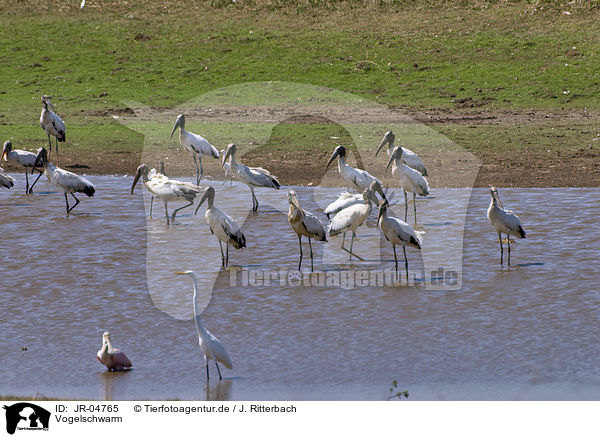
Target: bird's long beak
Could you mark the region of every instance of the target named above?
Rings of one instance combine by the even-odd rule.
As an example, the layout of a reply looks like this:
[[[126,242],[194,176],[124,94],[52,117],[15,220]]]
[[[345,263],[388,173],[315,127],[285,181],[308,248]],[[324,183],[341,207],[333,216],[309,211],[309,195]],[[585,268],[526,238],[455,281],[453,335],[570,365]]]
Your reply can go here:
[[[0,162],[3,158],[6,162],[7,160],[7,153],[8,153],[5,148],[0,158]]]
[[[385,170],[385,172],[387,172],[391,164],[396,158],[396,154],[394,151],[390,157],[387,163]]]
[[[339,156],[339,149],[336,148],[332,154],[328,162],[327,161],[326,170],[327,171],[332,162]]]
[[[178,274],[184,275],[187,274],[186,272],[178,271],[173,273]]]
[[[137,183],[141,176],[141,171],[138,170],[136,173],[136,174],[131,187],[131,195],[133,195],[134,191],[134,189]]]
[[[33,174],[36,168],[40,166],[41,162],[41,157],[42,151],[40,151],[36,156],[33,167],[32,166],[31,174]]]
[[[50,101],[47,102],[48,104],[51,108],[54,113],[56,113],[56,111],[53,105]]]
[[[297,209],[298,207],[298,210],[302,211],[302,209],[296,196],[293,196],[292,198],[292,202]]]
[[[208,189],[206,190],[205,190],[195,211],[195,213],[196,215],[198,211],[202,204],[208,199],[209,195]]]
[[[179,127],[180,123],[180,119],[178,118],[174,125],[170,136],[171,139],[173,135],[177,128]]]
[[[387,198],[380,184],[379,183],[375,183],[373,189],[374,187],[375,191],[382,197],[383,201],[384,199],[387,203]]]
[[[227,160],[231,155],[232,148],[230,147],[229,146],[223,158],[222,163],[222,168],[227,161]]]
[[[378,224],[383,212],[387,206],[388,203],[387,200],[382,200],[379,204],[379,208],[377,220]]]
[[[389,140],[387,136],[384,136],[384,137],[381,142],[376,152],[375,156],[377,156],[377,155],[382,148],[387,144]]]

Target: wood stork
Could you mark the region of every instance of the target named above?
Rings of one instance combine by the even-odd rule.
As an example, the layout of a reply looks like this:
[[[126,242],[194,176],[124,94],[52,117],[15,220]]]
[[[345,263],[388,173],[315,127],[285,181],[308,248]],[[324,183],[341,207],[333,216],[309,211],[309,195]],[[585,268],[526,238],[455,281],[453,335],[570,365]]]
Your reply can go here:
[[[164,167],[164,163],[163,161],[159,161],[158,166],[158,170],[152,169],[149,174],[149,178],[151,178],[155,176],[160,177],[162,174],[162,176],[166,176],[165,170]],[[151,197],[150,209],[149,214],[149,218],[152,218],[153,202],[155,197],[153,194]]]
[[[356,229],[364,223],[369,216],[372,209],[372,202],[377,204],[378,200],[375,194],[375,189],[383,196],[383,190],[377,190],[377,184],[374,180],[370,187],[364,190],[362,194],[363,198],[362,203],[352,205],[347,208],[340,211],[331,221],[328,227],[329,236],[334,236],[343,233],[343,239],[341,249],[349,253],[351,259],[353,255],[363,262],[365,260],[352,252],[354,239],[356,236]],[[344,247],[346,232],[352,231],[351,245],[349,251]]]
[[[222,157],[222,167],[224,171],[225,176],[224,185],[229,178],[230,184],[231,185],[232,185],[233,179],[233,173],[232,173],[230,164],[227,162],[225,162],[225,150],[220,150],[220,154]]]
[[[313,254],[311,240],[312,237],[317,241],[327,241],[326,233],[319,219],[313,214],[301,208],[295,190],[290,190],[288,194],[289,207],[288,220],[292,228],[298,237],[300,250],[300,258],[298,267],[298,271],[300,271],[303,254],[301,238],[304,236],[308,238],[311,261],[311,272],[314,272],[313,259]]]
[[[185,118],[184,114],[180,114],[177,118],[171,133],[171,138],[178,126],[179,128],[179,140],[184,149],[192,154],[196,168],[196,181],[198,186],[203,175],[202,160],[202,155],[209,155],[216,159],[219,159],[219,153],[217,149],[209,143],[206,139],[201,136],[185,130]]]
[[[414,247],[421,250],[423,232],[416,231],[407,223],[397,218],[388,215],[388,208],[389,204],[383,200],[379,205],[378,221],[378,226],[386,239],[392,244],[394,253],[396,277],[399,279],[398,264],[396,252],[396,245],[401,245],[403,248],[407,282],[408,280],[408,263],[406,255],[406,246]]]
[[[194,316],[198,335],[199,345],[203,353],[206,367],[207,382],[209,379],[209,368],[208,363],[210,359],[214,359],[220,380],[222,377],[218,364],[219,361],[229,369],[233,369],[233,364],[226,350],[221,341],[206,329],[202,324],[197,300],[198,286],[194,272],[190,270],[180,272],[175,272],[178,274],[182,274],[190,276],[193,282],[193,286],[194,292],[193,296],[194,312]]]
[[[324,211],[329,220],[330,216],[334,215],[338,213],[342,210],[352,205],[357,204],[364,203],[363,195],[362,193],[352,194],[348,192],[345,192],[340,194],[336,200],[328,205]],[[379,182],[375,181],[374,183],[378,186],[373,185],[373,189],[382,195],[383,199],[385,196],[383,190]]]
[[[5,174],[3,169],[0,166],[0,186],[1,186],[8,189],[12,188],[14,185],[14,179],[9,176],[9,175]]]
[[[491,200],[487,212],[487,216],[489,221],[492,225],[496,229],[500,243],[501,255],[501,267],[503,264],[503,250],[502,233],[506,234],[508,245],[508,266],[510,266],[510,255],[511,251],[510,244],[510,234],[522,239],[526,238],[526,234],[520,223],[518,216],[512,211],[503,209],[502,204],[499,198],[498,192],[495,187],[490,187]]]
[[[402,146],[403,151],[402,156],[402,162],[414,169],[418,171],[424,176],[428,176],[428,172],[419,156],[415,153],[408,149]],[[376,152],[376,156],[386,143],[388,147],[387,151],[388,157],[391,155],[395,146],[394,147],[395,136],[391,130],[386,132]]]
[[[161,174],[157,173],[155,169],[149,170],[146,164],[141,164],[138,168],[131,187],[131,194],[133,195],[135,186],[140,178],[142,178],[144,185],[149,193],[163,201],[165,209],[165,216],[167,220],[167,225],[174,221],[177,212],[192,205],[193,205],[196,196],[201,192],[201,188],[196,185],[171,179]],[[187,200],[188,204],[174,210],[169,220],[168,202],[175,200]]]
[[[337,146],[326,165],[326,172],[331,164],[336,158],[339,158],[338,163],[338,170],[340,174],[349,186],[353,187],[361,193],[370,186],[373,181],[377,181],[381,186],[381,181],[380,181],[365,170],[357,169],[352,167],[345,163],[346,149],[344,146]]]
[[[229,157],[230,159],[230,166],[232,174],[239,180],[247,185],[251,191],[253,204],[252,211],[255,212],[258,210],[259,203],[255,195],[254,190],[255,187],[265,187],[269,188],[280,189],[280,184],[276,177],[270,174],[267,170],[257,167],[249,167],[237,162],[235,158],[236,150],[236,146],[233,144],[229,144],[223,162],[225,163]]]
[[[23,150],[12,150],[12,141],[6,141],[3,146],[2,156],[6,162],[10,162],[25,168],[26,184],[26,194],[32,193],[33,188],[43,173],[44,172],[38,169],[38,176],[30,188],[28,177],[28,169],[33,168],[35,163],[36,157],[35,153]]]
[[[99,362],[106,366],[109,371],[122,371],[131,369],[132,363],[125,354],[125,353],[118,349],[114,348],[111,342],[109,332],[104,332],[103,337],[102,348],[97,353],[97,358]]]
[[[54,136],[56,139],[55,143],[56,147],[56,153],[58,156],[58,142],[65,142],[66,136],[66,129],[63,120],[57,115],[54,107],[50,101],[51,96],[43,95],[41,99],[44,106],[41,113],[40,120],[40,124],[47,134],[49,142],[50,156],[52,153],[52,149],[50,135]]]
[[[230,216],[214,206],[214,201],[215,191],[213,187],[209,186],[205,190],[196,209],[195,214],[203,203],[207,200],[207,207],[205,215],[208,224],[212,234],[216,236],[219,242],[222,259],[222,266],[225,267],[228,265],[228,260],[229,244],[233,245],[236,249],[240,249],[246,246],[246,239],[239,226]],[[223,254],[222,242],[226,243],[226,255]]]
[[[395,164],[392,170],[392,174],[399,179],[399,183],[404,192],[405,202],[405,221],[407,221],[408,201],[407,196],[407,192],[411,192],[413,195],[413,201],[415,225],[417,221],[416,206],[416,195],[425,196],[429,195],[429,187],[426,179],[416,170],[402,163],[401,161],[404,149],[400,147],[395,147],[390,156],[386,168],[386,173],[392,163],[396,163]]]
[[[63,191],[65,199],[67,216],[80,202],[74,193],[83,193],[89,197],[94,196],[95,191],[95,187],[90,181],[83,177],[74,173],[61,169],[48,161],[48,154],[45,148],[39,148],[34,165],[31,171],[32,175],[38,166],[42,166],[49,182]],[[69,207],[69,204],[67,195],[69,192],[76,202],[73,206]]]

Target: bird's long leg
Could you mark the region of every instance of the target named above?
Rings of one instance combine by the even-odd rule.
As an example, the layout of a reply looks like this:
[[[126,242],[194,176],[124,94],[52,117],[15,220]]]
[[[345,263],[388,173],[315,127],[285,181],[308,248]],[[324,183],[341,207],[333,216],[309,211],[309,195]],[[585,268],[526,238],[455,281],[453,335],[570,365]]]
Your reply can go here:
[[[199,178],[197,182],[197,184],[198,186],[200,181],[203,177],[203,170],[202,159],[200,154],[198,154],[198,158],[200,170],[200,174]]]
[[[413,203],[414,211],[415,225],[417,224],[417,220],[416,203],[416,193],[413,192]]]
[[[222,380],[223,379],[219,368],[217,360],[215,360],[215,364],[219,375],[220,380]]]
[[[311,263],[311,272],[314,272],[313,259],[313,253],[312,249],[311,240],[309,236],[308,239],[310,251]]]
[[[193,153],[193,157],[196,168],[196,179],[197,185],[199,185],[200,177],[199,169],[197,159],[197,157],[195,153]]]
[[[170,220],[168,212],[167,203],[168,202],[164,202],[165,211],[165,215],[167,220],[167,225],[171,224],[170,223]]]
[[[40,170],[38,176],[34,182],[29,188],[29,193],[31,193],[33,192],[33,188],[36,184],[39,179],[43,174]]]
[[[502,237],[502,233],[498,233],[499,243],[500,241],[501,257],[501,267],[503,264],[503,250]]]
[[[227,242],[226,245],[226,259],[225,264],[227,268],[228,265],[229,255],[228,251],[229,253],[229,242]]]
[[[151,196],[151,202],[150,209],[149,218],[152,218],[152,214],[153,204],[154,196]]]
[[[405,261],[405,267],[406,273],[407,285],[408,283],[408,263],[406,253],[405,246],[403,246],[404,257]]]
[[[510,241],[510,234],[507,234],[508,253],[508,265],[510,268],[510,256],[511,252]]]
[[[219,242],[221,254],[222,260],[222,266],[224,269],[225,265],[225,259],[224,252],[223,252],[221,240],[218,240]]]
[[[302,235],[298,234],[299,245],[300,251],[300,257],[299,261],[298,270],[299,272],[301,269],[301,264],[303,256],[301,240],[301,236]]]
[[[65,191],[64,195],[66,203],[66,210],[68,216],[69,213],[69,207],[67,194]]]
[[[71,207],[68,209],[67,214],[69,214],[80,202],[74,194],[75,193],[71,193],[71,196],[75,199],[76,203]],[[65,195],[66,197],[66,194]]]
[[[253,211],[256,212],[258,211],[259,204],[258,200],[255,195],[254,190],[252,187],[251,189],[253,200]]]
[[[29,192],[29,188],[28,173],[29,172],[25,171],[26,179],[26,194],[30,193]]]
[[[52,150],[51,139],[49,134],[47,134],[49,142],[49,156],[53,155],[52,154]]]
[[[352,251],[353,247],[353,243],[355,235],[354,230],[352,233],[351,240],[351,244],[349,252],[350,255],[349,260],[350,262],[352,257],[353,252]]]
[[[174,210],[171,217],[171,222],[174,222],[175,218],[177,212],[183,209],[193,205],[194,201],[192,200],[193,201],[188,201],[190,202],[186,205],[184,205],[184,206]]]
[[[208,360],[206,360],[206,368],[207,382],[209,379],[209,369]]]
[[[407,193],[408,192],[404,191],[405,203],[405,220],[403,221],[407,222],[407,212],[408,208],[407,201],[408,203]]]
[[[396,252],[395,245],[393,245],[393,249],[394,255],[395,263],[396,279],[399,280],[398,267],[397,256]]]
[[[352,252],[351,248],[349,251],[348,249],[344,247],[346,232],[344,232],[343,237],[343,243],[342,241],[341,249],[348,253],[352,255],[361,261],[364,261],[364,259],[356,254]]]
[[[55,137],[56,153],[57,158],[59,155],[58,145],[58,141],[57,137]]]

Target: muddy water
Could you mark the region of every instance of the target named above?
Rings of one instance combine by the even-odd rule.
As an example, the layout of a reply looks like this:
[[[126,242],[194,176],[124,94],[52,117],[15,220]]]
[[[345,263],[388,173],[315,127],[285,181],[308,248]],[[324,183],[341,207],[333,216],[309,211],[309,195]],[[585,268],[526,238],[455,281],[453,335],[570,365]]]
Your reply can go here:
[[[308,245],[304,243],[303,278],[318,285],[304,286],[292,273],[298,266],[298,243],[286,220],[286,191],[256,190],[262,208],[257,215],[247,214],[251,201],[248,188],[215,182],[216,203],[242,223],[249,247],[241,251],[230,250],[230,268],[221,271],[219,247],[204,221],[204,205],[194,217],[192,207],[180,212],[173,226],[166,228],[162,204],[154,202],[153,218],[147,221],[149,197],[129,194],[131,177],[90,176],[98,188],[96,198],[84,198],[71,217],[64,216],[64,197],[44,181],[33,196],[22,194],[23,176],[16,173],[16,188],[0,191],[0,307],[2,334],[0,349],[0,393],[71,398],[112,399],[385,399],[394,379],[416,399],[600,399],[599,333],[600,281],[600,229],[594,207],[600,194],[599,189],[500,189],[502,203],[518,212],[529,238],[513,244],[512,267],[499,267],[499,244],[485,216],[489,196],[486,190],[434,190],[430,198],[417,200],[419,229],[425,231],[423,252],[407,249],[411,284],[335,283],[346,272],[393,272],[393,253],[374,227],[375,211],[366,227],[360,228],[353,250],[366,261],[347,261],[348,254],[339,250],[340,239],[314,244],[316,274],[311,276]],[[224,342],[234,364],[234,370],[222,369],[226,379],[219,383],[213,365],[208,386],[192,317],[191,284],[188,278],[174,275],[173,271],[192,268],[200,275],[204,324]],[[128,354],[136,368],[126,373],[107,373],[95,359],[103,330],[111,330],[114,343]],[[341,190],[297,188],[301,203],[325,221],[320,209]],[[443,266],[442,285],[427,280],[438,265]],[[403,215],[403,198],[395,194],[395,214]],[[403,257],[399,249],[400,271],[404,276]],[[322,277],[334,282],[318,286]]]

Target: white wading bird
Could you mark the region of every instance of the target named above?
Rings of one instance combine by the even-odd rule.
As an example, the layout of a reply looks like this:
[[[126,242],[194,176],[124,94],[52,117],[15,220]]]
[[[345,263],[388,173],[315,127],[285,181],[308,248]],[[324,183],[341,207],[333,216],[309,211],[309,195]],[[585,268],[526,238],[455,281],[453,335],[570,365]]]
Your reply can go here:
[[[408,263],[406,255],[406,246],[410,246],[421,250],[423,232],[416,231],[407,223],[395,217],[390,217],[387,212],[389,204],[383,200],[379,205],[378,226],[386,239],[392,244],[394,253],[396,277],[399,279],[398,264],[396,252],[396,245],[401,245],[403,248],[407,282],[408,280]]]
[[[164,163],[163,161],[159,161],[158,166],[158,170],[153,169],[151,170],[150,171],[148,176],[150,179],[156,176],[156,177],[160,177],[165,176],[166,178],[166,175],[164,167]],[[149,218],[152,218],[153,204],[153,202],[155,197],[153,194],[151,197],[151,201],[149,214]]]
[[[14,185],[14,179],[12,179],[9,175],[5,174],[3,169],[0,166],[0,186],[1,186],[8,189],[12,188]]]
[[[89,197],[94,196],[95,191],[95,187],[90,181],[83,177],[74,173],[61,169],[48,161],[48,155],[45,148],[40,148],[39,147],[34,166],[31,171],[32,175],[37,167],[43,167],[48,181],[63,191],[66,204],[67,216],[80,202],[74,193],[83,193]],[[69,207],[68,199],[67,195],[69,192],[76,202],[73,206]]]
[[[197,300],[198,287],[195,275],[193,271],[190,270],[182,272],[175,272],[178,274],[182,274],[189,275],[193,281],[194,295],[193,293],[194,314],[198,335],[199,345],[203,353],[206,367],[207,382],[209,379],[209,368],[208,363],[210,359],[214,359],[220,380],[222,377],[218,364],[219,361],[229,369],[233,368],[232,362],[222,343],[201,324],[200,313]]]
[[[302,251],[302,243],[301,239],[303,235],[308,238],[311,261],[311,272],[314,271],[313,262],[313,254],[311,240],[312,237],[317,241],[327,241],[326,237],[326,233],[319,219],[313,214],[303,209],[300,205],[295,191],[291,190],[288,194],[289,207],[288,220],[292,228],[298,237],[300,250],[300,258],[298,268],[300,272],[303,254]]]
[[[332,215],[338,214],[342,210],[352,205],[357,204],[364,203],[363,193],[352,194],[348,192],[345,192],[340,194],[336,200],[328,205],[324,211],[329,220]],[[385,195],[383,194],[383,190],[379,182],[375,181],[374,183],[378,186],[373,185],[372,189],[373,189],[382,195],[385,200]]]
[[[144,185],[149,193],[156,197],[164,203],[167,225],[174,221],[177,212],[183,209],[193,205],[196,196],[201,192],[201,188],[193,184],[178,181],[157,173],[155,169],[149,170],[145,164],[141,164],[138,168],[131,187],[131,194],[133,195],[135,186],[140,178],[142,178]],[[187,200],[188,204],[174,210],[169,220],[168,207],[168,202],[176,200]]]
[[[376,204],[379,202],[374,192],[376,191],[383,196],[383,191],[375,180],[368,189],[367,187],[362,193],[363,199],[362,203],[356,204],[342,210],[333,218],[328,227],[330,236],[334,236],[343,233],[343,239],[341,249],[349,253],[351,259],[353,255],[363,262],[365,260],[352,252],[354,239],[356,236],[356,229],[364,223],[369,216],[372,209],[372,201]],[[349,250],[344,247],[346,232],[352,231],[351,245]]]
[[[222,167],[224,171],[225,177],[223,184],[225,184],[228,179],[230,181],[230,185],[232,185],[233,179],[233,173],[232,173],[230,164],[227,162],[225,162],[225,150],[220,150],[220,154],[222,157]]]
[[[495,187],[490,187],[491,200],[488,208],[487,215],[489,221],[492,225],[496,229],[500,243],[501,255],[501,265],[503,265],[503,248],[502,235],[503,233],[507,235],[508,248],[508,264],[510,267],[510,255],[511,251],[510,244],[510,234],[522,239],[526,238],[526,234],[520,223],[518,216],[511,211],[503,209],[502,204],[499,198],[498,192]]]
[[[355,188],[361,193],[370,186],[373,181],[381,182],[376,178],[364,170],[354,168],[345,163],[346,149],[344,146],[337,146],[335,149],[326,165],[326,172],[331,164],[336,158],[339,158],[338,163],[338,169],[339,173],[349,186]]]
[[[418,155],[410,150],[402,146],[403,151],[402,156],[402,162],[414,169],[418,171],[424,176],[428,176],[428,173],[422,161]],[[388,158],[392,154],[394,147],[395,136],[391,130],[386,132],[376,152],[376,156],[385,144],[388,144],[388,148],[387,150]]]
[[[113,347],[110,338],[110,332],[104,332],[103,337],[102,348],[97,353],[97,360],[106,366],[108,370],[119,371],[128,370],[132,367],[132,363],[125,354],[125,353],[120,350]]]
[[[233,144],[229,144],[223,162],[225,163],[230,156],[230,161],[229,161],[232,174],[239,180],[247,185],[251,191],[252,195],[253,206],[252,211],[255,212],[258,210],[259,203],[255,195],[254,190],[255,187],[265,187],[269,188],[280,189],[280,184],[276,177],[271,175],[267,170],[256,167],[249,167],[237,162],[235,158],[236,150],[236,146]]]
[[[416,206],[416,195],[425,196],[429,195],[429,187],[426,179],[416,170],[402,163],[401,160],[403,153],[403,148],[399,147],[395,147],[390,156],[386,168],[386,172],[387,172],[391,164],[395,164],[392,170],[392,174],[399,179],[399,183],[404,192],[405,202],[405,221],[407,221],[408,201],[407,196],[407,192],[411,192],[413,195],[413,201],[415,225],[417,221]]]
[[[56,147],[56,153],[58,156],[58,142],[65,142],[66,136],[66,129],[63,120],[57,115],[54,107],[50,101],[50,97],[44,94],[41,99],[44,106],[41,113],[40,120],[40,124],[47,134],[49,142],[50,156],[52,153],[52,149],[50,135],[54,136],[56,139],[55,143]]]
[[[35,153],[23,150],[12,150],[12,141],[7,141],[4,143],[2,156],[4,160],[21,166],[25,168],[26,184],[26,193],[32,193],[33,188],[43,173],[43,171],[36,169],[39,173],[37,178],[31,186],[29,186],[28,173],[29,173],[28,169],[33,168],[36,159],[36,155]]]
[[[209,155],[216,159],[219,159],[219,153],[217,149],[209,143],[206,139],[201,136],[185,130],[185,118],[184,114],[180,114],[177,118],[171,133],[171,138],[178,126],[179,128],[179,140],[184,149],[192,154],[196,168],[196,181],[198,186],[203,175],[202,160],[202,155]]]
[[[208,224],[212,234],[216,236],[219,242],[222,259],[222,266],[227,268],[229,256],[228,253],[230,244],[239,249],[246,247],[246,239],[237,223],[228,215],[214,206],[214,201],[215,191],[213,187],[209,186],[205,190],[196,209],[195,214],[203,203],[207,200],[207,207],[205,215]],[[222,242],[226,243],[226,255],[223,253]]]

